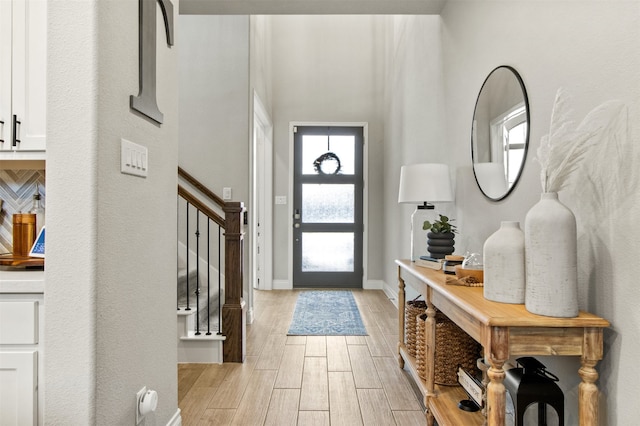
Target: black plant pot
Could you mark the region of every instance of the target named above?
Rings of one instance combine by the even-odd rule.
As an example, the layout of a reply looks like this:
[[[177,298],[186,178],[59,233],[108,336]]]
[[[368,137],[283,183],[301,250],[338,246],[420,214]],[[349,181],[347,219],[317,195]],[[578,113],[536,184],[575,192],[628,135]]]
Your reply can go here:
[[[431,257],[438,259],[443,259],[447,255],[454,253],[454,233],[450,232],[442,233],[438,233],[428,232],[427,235],[428,253],[429,251]]]

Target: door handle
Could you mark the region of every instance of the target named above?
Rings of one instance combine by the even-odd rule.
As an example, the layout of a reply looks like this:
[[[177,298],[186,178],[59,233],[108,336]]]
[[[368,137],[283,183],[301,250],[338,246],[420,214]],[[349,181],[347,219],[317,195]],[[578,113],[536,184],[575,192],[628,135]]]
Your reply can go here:
[[[294,226],[294,228],[300,228],[300,223],[295,223]]]
[[[300,213],[300,209],[295,209],[294,212],[294,219],[299,220],[301,217]]]
[[[13,141],[12,146],[16,147],[18,143],[22,142],[17,137],[17,133],[18,125],[22,124],[21,123],[18,119],[17,121],[17,115],[13,114]]]
[[[0,124],[2,127],[2,132],[0,132],[0,136],[1,136],[4,130],[4,121],[0,120]],[[0,139],[0,143],[4,143],[4,139]]]

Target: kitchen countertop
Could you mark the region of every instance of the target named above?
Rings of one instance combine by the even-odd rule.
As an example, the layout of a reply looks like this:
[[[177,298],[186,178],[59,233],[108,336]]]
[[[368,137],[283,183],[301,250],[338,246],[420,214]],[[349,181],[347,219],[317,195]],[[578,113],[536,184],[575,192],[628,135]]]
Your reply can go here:
[[[0,294],[5,293],[44,293],[44,270],[37,270],[11,269],[0,267]]]

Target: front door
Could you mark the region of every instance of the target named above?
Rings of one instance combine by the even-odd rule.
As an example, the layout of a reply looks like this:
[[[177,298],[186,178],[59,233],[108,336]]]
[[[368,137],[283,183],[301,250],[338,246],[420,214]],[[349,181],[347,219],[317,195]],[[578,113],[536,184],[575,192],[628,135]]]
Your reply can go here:
[[[293,287],[362,287],[363,269],[363,127],[317,126],[296,126],[294,130],[293,253]]]

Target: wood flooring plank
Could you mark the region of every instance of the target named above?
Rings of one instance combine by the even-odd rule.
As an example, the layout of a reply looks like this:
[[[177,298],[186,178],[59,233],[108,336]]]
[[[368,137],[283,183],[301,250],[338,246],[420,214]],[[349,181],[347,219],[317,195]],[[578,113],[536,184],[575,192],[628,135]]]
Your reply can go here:
[[[365,337],[369,348],[371,355],[375,357],[385,357],[394,356],[397,354],[397,350],[391,351],[385,340],[384,336],[378,328],[369,331],[369,335]]]
[[[306,344],[307,336],[287,336],[286,345],[304,345]]]
[[[305,359],[305,346],[301,345],[285,345],[284,351],[281,360],[274,388],[295,388],[300,389],[302,381],[304,363]]]
[[[371,356],[368,347],[365,345],[349,345],[348,350],[350,358],[352,371],[356,388],[377,388],[381,389],[382,385],[379,379]]]
[[[284,350],[287,336],[283,335],[270,335],[265,345],[256,365],[256,370],[278,370]]]
[[[306,346],[306,350],[305,357],[327,357],[326,342],[326,336],[307,336]]]
[[[207,409],[202,416],[197,426],[229,426],[236,412],[236,409]]]
[[[364,425],[379,426],[396,425],[395,421],[384,391],[383,389],[357,389],[357,393]]]
[[[351,367],[345,337],[343,336],[326,336],[327,348],[327,359],[328,371],[351,371]]]
[[[297,422],[299,403],[300,389],[274,389],[271,398],[264,426],[296,426]]]
[[[421,407],[414,392],[401,369],[398,366],[396,358],[390,357],[374,357],[373,361],[387,396],[391,410],[420,410]]]
[[[203,415],[215,393],[216,388],[198,387],[192,387],[179,406],[183,418],[181,423],[185,426],[197,425]]]
[[[225,377],[227,373],[230,369],[231,364],[228,363],[224,364],[201,364],[206,366],[196,381],[193,386],[210,387],[218,387],[223,382]]]
[[[260,426],[264,423],[272,393],[277,372],[273,370],[259,370],[255,369],[251,376],[251,386],[248,386],[237,408],[236,413],[230,425],[247,426]]]
[[[323,357],[305,357],[300,402],[300,410],[315,411],[329,411],[329,395],[328,382],[327,359]]]
[[[365,336],[345,336],[347,345],[366,345],[366,341]]]
[[[253,356],[251,357],[247,356],[244,363],[229,363],[229,370],[223,382],[218,388],[214,396],[210,402],[208,408],[219,409],[236,409],[238,406],[247,387],[251,382],[254,369],[257,362],[257,357]]]
[[[349,372],[328,372],[329,384],[330,412],[331,426],[354,426],[363,424],[361,416],[357,394],[352,374]]]
[[[408,426],[424,426],[426,423],[426,415],[421,411],[393,411],[393,415],[395,419],[397,425]]]
[[[298,426],[330,426],[330,417],[328,411],[300,411],[298,414]]]
[[[180,403],[186,395],[202,373],[206,367],[206,364],[178,364],[178,403]]]

